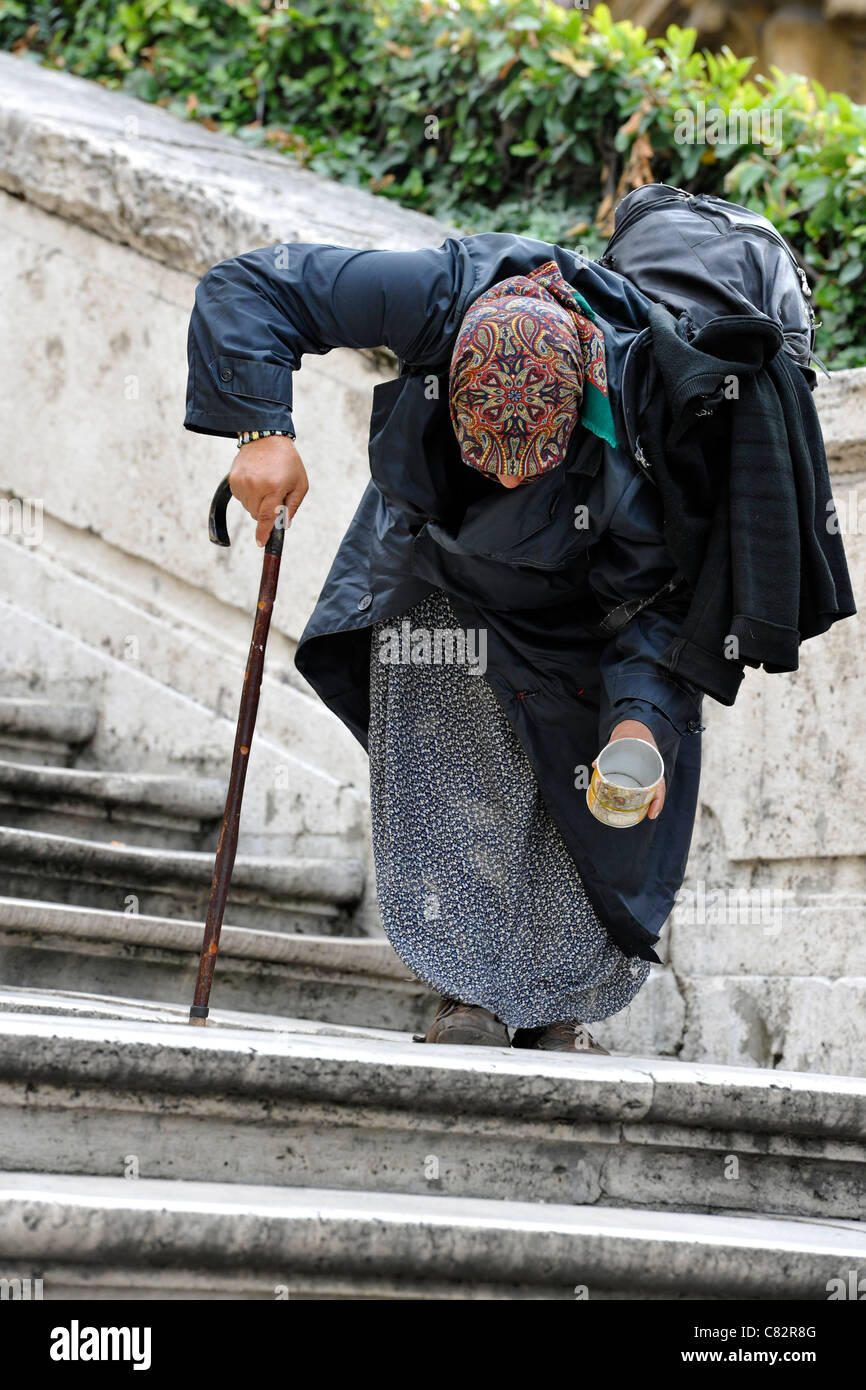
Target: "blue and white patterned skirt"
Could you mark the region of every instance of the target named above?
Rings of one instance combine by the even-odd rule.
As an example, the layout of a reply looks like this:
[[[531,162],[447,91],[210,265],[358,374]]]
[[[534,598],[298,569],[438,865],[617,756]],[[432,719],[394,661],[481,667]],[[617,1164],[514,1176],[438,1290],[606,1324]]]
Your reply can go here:
[[[395,951],[419,978],[443,995],[486,1007],[511,1027],[532,1027],[565,1020],[598,1021],[618,1012],[632,1001],[649,974],[649,962],[625,956],[607,933],[589,901],[575,863],[545,805],[531,764],[487,681],[465,661],[411,663],[393,659],[397,648],[391,635],[407,619],[411,630],[459,632],[460,626],[445,592],[437,589],[403,616],[377,624],[372,633],[369,743],[373,839],[378,901],[384,928]]]

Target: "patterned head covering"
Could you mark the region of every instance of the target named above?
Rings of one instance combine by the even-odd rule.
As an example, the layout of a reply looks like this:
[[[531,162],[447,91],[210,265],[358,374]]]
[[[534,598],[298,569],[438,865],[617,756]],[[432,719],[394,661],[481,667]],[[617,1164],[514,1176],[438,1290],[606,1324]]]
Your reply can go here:
[[[451,359],[449,381],[449,411],[464,463],[486,473],[531,478],[562,463],[577,420],[613,446],[617,445],[608,394],[603,332],[595,325],[593,311],[580,294],[564,278],[552,259],[526,275],[517,275],[495,284],[475,300],[463,317]]]

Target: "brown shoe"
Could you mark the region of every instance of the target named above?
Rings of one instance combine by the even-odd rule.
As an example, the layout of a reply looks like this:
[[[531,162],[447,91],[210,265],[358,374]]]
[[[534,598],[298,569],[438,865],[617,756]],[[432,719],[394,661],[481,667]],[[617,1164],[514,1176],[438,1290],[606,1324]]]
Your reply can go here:
[[[509,1047],[509,1037],[506,1025],[495,1015],[480,1006],[464,1004],[456,1000],[443,998],[438,1006],[433,1022],[425,1037],[416,1040],[431,1043],[436,1043]]]
[[[575,1051],[600,1055],[610,1055],[609,1051],[596,1044],[585,1025],[578,1021],[565,1021],[552,1024],[544,1028],[518,1029],[515,1033],[512,1043],[514,1047],[556,1051]]]

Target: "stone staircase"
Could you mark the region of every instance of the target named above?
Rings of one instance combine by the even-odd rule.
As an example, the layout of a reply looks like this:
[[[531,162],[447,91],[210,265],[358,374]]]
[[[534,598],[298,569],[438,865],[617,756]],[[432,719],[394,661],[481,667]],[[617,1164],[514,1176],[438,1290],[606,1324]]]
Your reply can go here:
[[[180,1010],[152,1010],[152,1019],[85,1017],[93,1001],[66,1002],[67,1016],[9,1012],[0,1019],[0,1095],[6,1171],[0,1178],[0,1247],[9,1277],[43,1277],[47,1296],[102,1297],[344,1297],[826,1299],[828,1282],[863,1268],[866,1240],[861,1223],[865,1089],[858,1083],[827,1078],[769,1077],[757,1069],[683,1068],[676,1061],[519,1055],[498,1049],[425,1049],[396,1033],[308,1026],[263,1017],[255,1030],[234,1014],[207,1031],[189,1029]]]
[[[366,871],[353,857],[239,855],[223,934],[208,1028],[191,1028],[187,1021],[223,792],[221,781],[204,775],[150,774],[86,766],[101,714],[85,704],[17,694],[0,700],[0,1266],[4,1278],[42,1278],[45,1298],[702,1299],[826,1299],[828,1281],[865,1271],[866,1080],[626,1055],[596,1057],[420,1046],[412,1041],[434,1002],[382,940],[362,935],[357,918]]]
[[[0,979],[4,986],[105,998],[107,1008],[114,999],[182,1005],[191,1001],[202,937],[202,922],[162,918],[5,897],[0,899]],[[312,1018],[326,1023],[391,1028],[407,1033],[426,1026],[434,1001],[425,987],[409,976],[384,939],[312,935],[228,925],[221,932],[219,960],[213,995],[221,1020],[228,1009],[241,1012],[249,1024],[251,1015],[279,1014],[286,1018]]]
[[[97,727],[98,713],[94,706],[84,703],[58,702],[32,697],[20,698],[0,697],[0,756],[13,762],[64,767],[72,763],[80,750],[92,739]]]
[[[19,697],[0,699],[0,727],[7,742],[14,739],[17,720],[24,735],[24,749],[0,762],[0,892],[16,897],[138,914],[143,912],[169,918],[192,916],[201,922],[206,911],[225,790],[223,782],[198,775],[156,775],[49,765],[47,748],[58,747],[67,761],[77,746],[58,736],[97,727],[98,713],[75,705],[64,725],[62,712],[48,700],[28,704]],[[352,934],[351,909],[359,903],[364,887],[364,866],[357,860],[298,856],[288,860],[257,854],[238,854],[227,913],[238,924],[254,923],[276,931]],[[43,762],[22,762],[26,748],[42,748]]]

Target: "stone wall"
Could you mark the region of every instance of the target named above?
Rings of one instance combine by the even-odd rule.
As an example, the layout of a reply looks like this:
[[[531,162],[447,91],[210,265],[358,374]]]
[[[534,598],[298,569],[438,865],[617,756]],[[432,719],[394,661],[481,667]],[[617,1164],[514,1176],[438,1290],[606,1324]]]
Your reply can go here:
[[[0,218],[4,248],[0,279],[10,333],[0,348],[4,436],[0,494],[44,501],[40,538],[8,526],[0,541],[6,639],[0,675],[4,688],[98,693],[106,712],[91,754],[103,766],[224,772],[261,558],[239,508],[232,508],[235,546],[221,553],[208,544],[205,521],[211,490],[233,460],[232,442],[183,432],[186,327],[196,279],[212,262],[280,239],[401,248],[437,244],[452,230],[365,193],[328,183],[274,154],[248,152],[239,143],[97,86],[0,54]],[[735,709],[706,702],[706,767],[687,885],[694,897],[665,932],[670,964],[631,1012],[606,1026],[607,1045],[625,1048],[636,1025],[645,1048],[693,1057],[862,1073],[866,1067],[866,751],[861,698],[862,627],[857,618],[803,647],[801,670],[789,678],[750,672]],[[246,802],[243,848],[323,853],[330,842],[368,850],[365,758],[354,741],[314,698],[290,665],[293,648],[367,478],[366,439],[372,386],[395,371],[387,354],[340,351],[304,362],[293,411],[312,489],[289,535],[260,718],[261,740]],[[866,369],[823,381],[817,394],[856,592],[862,592],[866,522]],[[274,750],[289,765],[294,793],[272,810]]]

